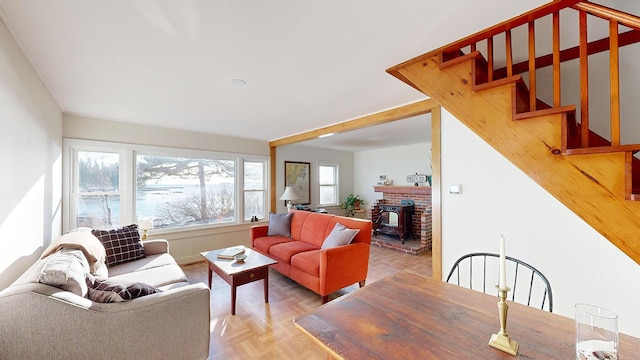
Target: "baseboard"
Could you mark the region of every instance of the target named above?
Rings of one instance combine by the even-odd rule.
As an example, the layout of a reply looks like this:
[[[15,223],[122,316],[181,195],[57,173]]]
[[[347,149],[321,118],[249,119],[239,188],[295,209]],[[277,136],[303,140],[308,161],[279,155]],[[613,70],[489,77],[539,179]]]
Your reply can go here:
[[[199,254],[198,255],[194,255],[177,258],[176,259],[177,263],[180,265],[186,265],[204,261],[206,260]]]

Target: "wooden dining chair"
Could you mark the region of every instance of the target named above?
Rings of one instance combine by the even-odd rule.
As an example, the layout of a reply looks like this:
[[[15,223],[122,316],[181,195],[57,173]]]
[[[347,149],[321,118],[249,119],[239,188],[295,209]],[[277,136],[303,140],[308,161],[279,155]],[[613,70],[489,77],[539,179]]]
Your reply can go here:
[[[553,308],[553,299],[551,287],[547,278],[536,268],[518,259],[506,256],[507,286],[512,288],[507,295],[507,299],[545,310],[552,312]],[[497,294],[497,287],[499,276],[499,255],[491,253],[470,253],[459,258],[452,267],[445,281],[486,293]]]

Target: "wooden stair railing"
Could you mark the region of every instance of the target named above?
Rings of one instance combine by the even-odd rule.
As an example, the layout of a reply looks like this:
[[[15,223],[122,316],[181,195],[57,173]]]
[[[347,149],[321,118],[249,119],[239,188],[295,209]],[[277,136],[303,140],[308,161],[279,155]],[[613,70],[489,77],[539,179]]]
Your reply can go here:
[[[441,67],[445,69],[465,61],[470,57],[475,58],[473,82],[474,88],[479,91],[513,81],[517,83],[517,93],[514,119],[531,118],[523,113],[562,106],[561,91],[560,63],[580,58],[580,115],[569,115],[578,122],[580,138],[566,141],[567,147],[562,149],[564,153],[569,155],[619,151],[631,153],[629,185],[625,198],[631,200],[640,199],[640,159],[632,156],[640,150],[640,144],[620,144],[620,134],[619,47],[640,42],[640,17],[588,2],[560,0],[540,7],[520,16],[409,61],[415,61],[423,57],[438,54],[441,58]],[[611,111],[609,120],[611,137],[608,144],[600,142],[596,145],[590,144],[591,134],[589,110],[588,56],[610,50],[610,96]],[[560,12],[564,9],[579,11],[579,45],[560,51]],[[553,49],[552,53],[537,57],[535,51],[535,20],[551,15],[553,28],[552,37]],[[548,66],[553,66],[553,106],[548,104],[538,98],[536,70]],[[528,60],[514,64],[512,49],[512,29],[527,25]],[[590,42],[587,41],[587,14],[609,22],[609,37]],[[494,37],[504,33],[506,52],[505,56],[506,66],[495,70]],[[628,26],[632,30],[619,34],[618,25]],[[519,74],[528,74],[528,85]],[[486,60],[479,49],[485,45]]]
[[[591,3],[558,0],[466,38],[400,64],[386,71],[439,102],[461,121],[619,248],[640,264],[640,202],[626,200],[640,200],[640,160],[632,156],[640,150],[640,144],[620,144],[620,110],[618,54],[618,47],[639,42],[640,18]],[[589,116],[588,55],[610,49],[611,139],[606,139],[589,128]],[[580,58],[580,117],[576,113],[576,105],[562,105],[561,92],[560,62]],[[560,19],[559,12],[564,9],[579,11],[580,27],[580,41],[577,47],[560,51]],[[552,16],[552,54],[536,57],[534,20],[544,16]],[[511,46],[513,28],[527,25],[528,61],[514,64]],[[587,13],[609,21],[610,38],[587,42]],[[539,99],[537,69],[552,65],[553,103],[549,104]],[[504,33],[506,68],[494,69],[496,59],[494,37]],[[633,29],[619,35],[618,28],[620,23]],[[528,74],[526,82],[522,74]]]
[[[596,133],[587,129],[589,147],[583,147],[582,133],[582,124],[576,122],[575,107],[571,106],[553,108],[542,100],[533,97],[522,77],[518,75],[504,78],[488,82],[488,63],[478,50],[467,55],[462,55],[445,62],[439,67],[443,69],[472,60],[473,64],[472,71],[473,87],[474,91],[480,91],[513,82],[516,84],[515,110],[514,120],[522,120],[554,113],[566,112],[569,131],[565,134],[567,138],[562,148],[562,154],[572,155],[611,152],[630,152],[632,155],[640,151],[640,144],[620,145],[613,145],[607,140]],[[640,170],[640,159],[632,158],[636,167]]]

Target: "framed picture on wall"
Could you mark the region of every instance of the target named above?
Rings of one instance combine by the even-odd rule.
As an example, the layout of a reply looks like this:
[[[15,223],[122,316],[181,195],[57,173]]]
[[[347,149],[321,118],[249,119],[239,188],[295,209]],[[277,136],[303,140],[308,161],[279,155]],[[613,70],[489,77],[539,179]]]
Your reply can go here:
[[[301,162],[285,161],[285,186],[291,186],[299,198],[296,200],[292,200],[292,204],[304,204],[302,205],[310,204],[310,162]]]

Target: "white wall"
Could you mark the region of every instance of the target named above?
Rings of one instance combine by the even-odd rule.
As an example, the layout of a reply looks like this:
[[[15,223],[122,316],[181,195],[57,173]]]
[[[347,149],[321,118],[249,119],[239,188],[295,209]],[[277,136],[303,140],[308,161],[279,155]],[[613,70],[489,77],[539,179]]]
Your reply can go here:
[[[378,199],[382,198],[382,193],[377,193],[373,191],[380,174],[381,175],[387,175],[388,179],[392,179],[395,186],[412,186],[413,183],[406,183],[406,176],[417,173],[431,175],[432,171],[430,166],[431,162],[431,142],[379,149],[356,152],[354,162],[354,192],[360,195],[366,202],[366,206],[370,206]],[[428,186],[428,184],[423,184],[420,186]]]
[[[61,111],[38,76],[11,37],[5,26],[0,21],[0,121],[2,129],[0,133],[0,161],[4,168],[4,174],[0,178],[0,279],[0,290],[8,286],[25,270],[33,263],[53,238],[59,236],[61,229],[61,181],[62,115]]]
[[[160,146],[190,149],[250,154],[269,156],[269,147],[267,142],[225,136],[140,125],[81,116],[65,114],[64,118],[63,137],[69,138],[97,140],[133,144]],[[181,119],[176,119],[177,123]]]
[[[310,165],[311,205],[306,205],[313,209],[319,207],[318,167],[320,162],[324,161],[339,165],[339,192],[338,201],[340,202],[348,195],[354,191],[354,156],[352,152],[339,151],[300,145],[279,146],[276,151],[276,159],[277,159],[275,172],[276,176],[276,198],[279,198],[284,190],[284,161],[290,161],[309,162]],[[277,201],[276,213],[283,213],[287,211],[284,201]],[[322,207],[334,213],[342,214],[342,210],[324,206]]]
[[[463,254],[476,251],[499,252],[499,234],[504,234],[507,241],[506,249],[507,255],[519,258],[535,266],[546,275],[551,283],[554,297],[554,312],[573,319],[575,303],[590,303],[610,309],[619,315],[619,327],[621,332],[640,337],[640,292],[637,287],[640,277],[640,266],[628,257],[468,129],[448,112],[442,111],[442,149],[441,153],[442,171],[442,236],[443,276],[447,275],[449,269],[456,259]],[[451,184],[462,184],[461,195],[451,195],[447,190]]]

